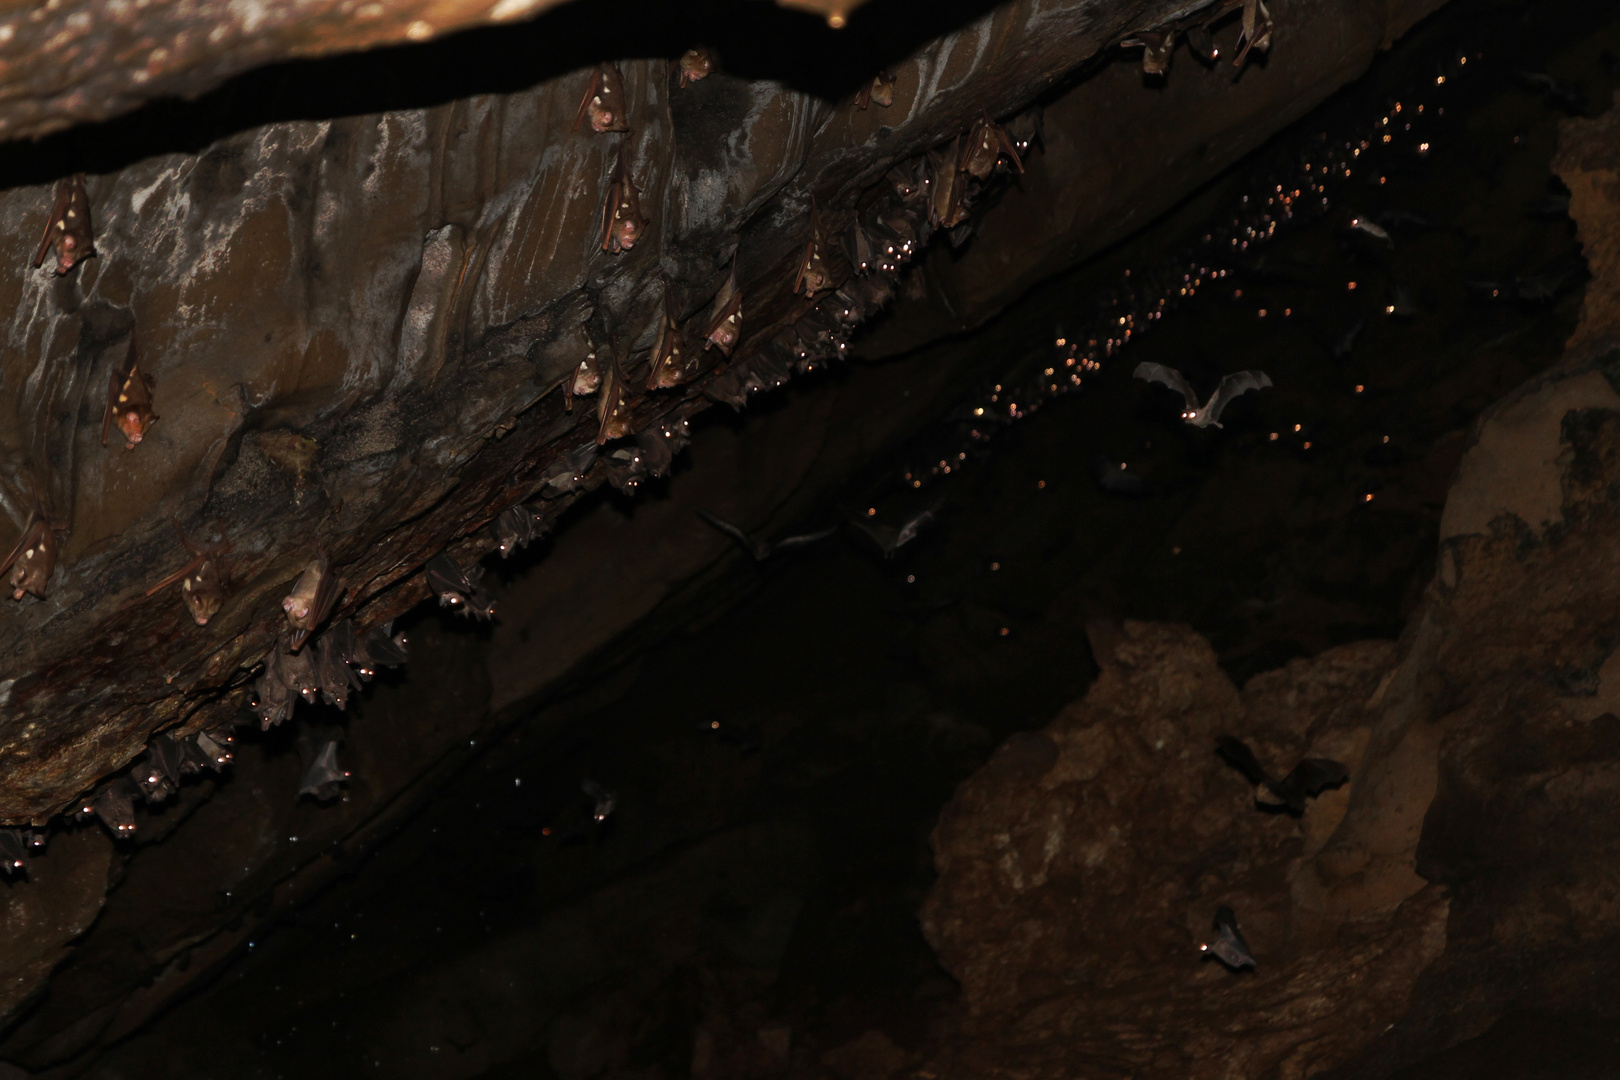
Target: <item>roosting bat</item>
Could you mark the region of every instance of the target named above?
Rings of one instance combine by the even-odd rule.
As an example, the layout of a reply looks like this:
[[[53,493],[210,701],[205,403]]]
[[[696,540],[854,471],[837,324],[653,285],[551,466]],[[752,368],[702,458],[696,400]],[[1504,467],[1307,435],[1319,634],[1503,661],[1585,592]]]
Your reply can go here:
[[[911,518],[897,528],[857,518],[852,522],[876,542],[887,558],[892,558],[897,550],[916,538],[923,526],[933,521],[941,503],[936,501],[932,506]]]
[[[12,598],[20,601],[27,592],[44,600],[46,586],[53,571],[59,550],[59,540],[57,533],[66,531],[65,525],[52,519],[40,497],[37,478],[30,472],[32,488],[32,509],[30,517],[16,546],[0,566],[0,574],[10,571],[9,581],[13,591]]]
[[[1217,909],[1213,922],[1217,935],[1216,940],[1199,945],[1205,958],[1213,956],[1233,971],[1257,967],[1256,961],[1237,925],[1235,914],[1230,907],[1222,906]]]
[[[315,664],[317,681],[323,700],[345,710],[349,693],[362,688],[363,684],[359,676],[350,668],[348,658],[356,653],[352,621],[345,619],[334,625],[317,639],[315,645],[316,659]]]
[[[892,106],[895,92],[895,76],[880,70],[857,94],[854,103],[856,109],[865,110],[872,104],[885,108]]]
[[[84,174],[78,173],[58,181],[54,202],[46,228],[32,262],[34,268],[41,266],[47,250],[54,249],[57,265],[53,273],[64,275],[79,262],[95,255],[90,210],[84,184]]]
[[[133,837],[137,828],[133,813],[133,801],[138,792],[135,783],[127,777],[121,777],[109,784],[89,807],[115,837],[121,839]]]
[[[333,573],[325,554],[318,553],[317,558],[309,563],[282,604],[292,631],[288,640],[289,651],[297,652],[311,633],[323,622],[343,592],[344,582]]]
[[[671,293],[666,278],[664,298],[664,315],[652,356],[652,361],[646,387],[649,391],[669,389],[688,381],[697,374],[697,357],[686,353],[684,340],[673,310]]]
[[[1167,72],[1171,55],[1176,41],[1176,32],[1174,28],[1164,28],[1157,30],[1148,30],[1138,31],[1132,36],[1120,42],[1121,48],[1135,48],[1139,47],[1143,49],[1143,74],[1150,76],[1164,76]]]
[[[678,88],[683,88],[708,76],[714,70],[715,64],[713,56],[706,47],[698,46],[684,52],[678,62]]]
[[[735,265],[715,301],[714,310],[705,333],[705,350],[712,346],[718,347],[722,354],[730,357],[740,338],[740,329],[743,316],[740,293],[737,286]]]
[[[1251,50],[1263,52],[1269,51],[1273,26],[1269,12],[1263,0],[1243,0],[1242,26],[1239,41],[1241,46],[1237,55],[1234,59],[1234,66],[1240,68]]]
[[[254,711],[261,724],[261,730],[267,730],[290,718],[297,695],[290,689],[281,672],[281,659],[285,655],[279,644],[272,646],[264,657],[262,670],[253,685],[255,698]]]
[[[644,230],[646,223],[640,209],[639,194],[626,159],[624,145],[621,141],[602,213],[602,234],[601,247],[603,251],[616,254],[632,249]]]
[[[1001,126],[984,114],[975,125],[961,149],[957,169],[981,181],[989,177],[1003,155],[1010,158],[1014,166],[1021,174],[1024,170],[1019,155],[1012,140]]]
[[[314,704],[319,687],[319,682],[313,650],[296,652],[284,651],[279,655],[277,671],[288,691],[302,697],[307,703]]]
[[[475,565],[464,570],[447,555],[441,554],[428,561],[424,569],[429,587],[438,598],[441,606],[448,606],[468,617],[492,619],[494,614],[494,603],[483,590],[480,584],[484,571],[483,566]]]
[[[598,400],[598,415],[599,425],[595,441],[600,446],[629,434],[631,429],[630,404],[627,398],[627,382],[618,358],[617,340],[610,341],[610,357],[604,377],[602,392]]]
[[[181,743],[183,757],[182,768],[187,771],[200,771],[203,767],[218,771],[231,762],[233,755],[228,744],[217,741],[213,735],[207,732],[200,732]]]
[[[807,534],[791,536],[775,543],[757,535],[747,533],[738,527],[700,508],[697,513],[707,522],[733,539],[757,561],[763,561],[780,552],[800,548],[824,539],[836,531],[837,526]]]
[[[144,594],[149,597],[177,582],[181,584],[181,596],[198,626],[205,626],[222,605],[229,587],[223,556],[231,551],[230,541],[223,539],[213,545],[197,545],[190,541],[175,521],[175,527],[183,546],[193,555],[193,559],[178,571],[162,580]]]
[[[572,375],[563,382],[565,408],[571,412],[574,396],[589,396],[595,394],[600,387],[602,379],[602,369],[598,356],[598,351],[594,346],[577,367]]]
[[[131,773],[145,801],[150,804],[162,802],[176,793],[180,785],[183,773],[183,754],[181,745],[170,736],[163,733],[148,745],[146,758]]]
[[[614,63],[600,63],[595,70],[588,88],[582,100],[572,129],[578,131],[581,123],[589,114],[591,130],[598,133],[615,132],[626,132],[630,130],[626,117],[626,98],[620,72]]]
[[[1257,788],[1263,788],[1279,799],[1277,803],[1262,802],[1263,806],[1283,808],[1294,816],[1302,815],[1307,799],[1318,796],[1322,791],[1338,787],[1348,781],[1349,775],[1346,765],[1330,759],[1308,758],[1301,760],[1288,775],[1279,781],[1264,770],[1248,745],[1235,737],[1223,735],[1216,739],[1216,753],[1229,765],[1241,773]]]
[[[1190,425],[1201,428],[1209,426],[1222,427],[1218,420],[1232,399],[1250,390],[1259,390],[1273,385],[1268,376],[1261,371],[1242,371],[1224,377],[1216,390],[1202,407],[1184,376],[1178,371],[1160,364],[1144,362],[1139,364],[1133,373],[1133,377],[1162,384],[1181,394],[1186,405],[1180,416]]]
[[[347,658],[364,680],[372,678],[379,667],[396,667],[406,662],[408,641],[405,634],[392,634],[392,621],[368,630],[359,640],[352,655]]]
[[[559,494],[575,490],[583,484],[590,469],[598,454],[598,448],[593,439],[568,451],[544,474],[544,482],[547,489]]]
[[[810,216],[810,234],[800,259],[792,289],[793,293],[811,297],[833,286],[833,276],[823,255],[825,248],[825,239],[814,199],[812,196]]]
[[[503,559],[509,557],[512,552],[525,547],[544,533],[544,525],[539,514],[531,507],[521,504],[509,508],[500,514],[491,527],[497,540],[498,550]]]
[[[961,137],[957,136],[942,158],[929,155],[934,164],[932,183],[929,196],[929,224],[937,228],[950,229],[966,220],[965,189],[958,166],[962,156]]]
[[[23,830],[12,828],[0,828],[0,872],[9,877],[21,874],[26,876],[28,846]]]
[[[102,446],[107,445],[110,430],[114,423],[126,438],[126,450],[131,450],[141,442],[148,428],[158,419],[152,408],[152,378],[139,370],[135,337],[132,332],[124,366],[112,372],[102,427]]]

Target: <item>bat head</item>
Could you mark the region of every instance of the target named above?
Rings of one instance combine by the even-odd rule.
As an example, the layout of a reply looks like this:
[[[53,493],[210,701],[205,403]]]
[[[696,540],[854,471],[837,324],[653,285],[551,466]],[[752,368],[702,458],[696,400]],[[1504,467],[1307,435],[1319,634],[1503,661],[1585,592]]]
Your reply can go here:
[[[889,107],[893,105],[895,90],[895,79],[885,73],[879,73],[872,81],[870,93],[871,101],[881,107]]]
[[[713,72],[713,61],[706,49],[694,48],[686,51],[681,57],[679,63],[679,85],[683,87],[706,77]]]

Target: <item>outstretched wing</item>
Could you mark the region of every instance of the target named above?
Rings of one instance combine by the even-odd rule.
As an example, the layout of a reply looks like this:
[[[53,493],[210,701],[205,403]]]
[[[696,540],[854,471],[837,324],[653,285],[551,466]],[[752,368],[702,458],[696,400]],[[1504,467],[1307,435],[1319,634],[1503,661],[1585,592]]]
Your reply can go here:
[[[776,550],[782,550],[805,546],[817,542],[830,536],[837,531],[838,526],[834,526],[814,532],[785,538],[774,545]]]
[[[1208,418],[1211,423],[1218,422],[1225,407],[1236,397],[1248,391],[1271,387],[1273,383],[1263,371],[1242,371],[1224,377],[1208,405]]]
[[[1174,390],[1182,395],[1188,411],[1196,411],[1201,406],[1185,377],[1177,370],[1157,363],[1141,362],[1134,371],[1132,377],[1162,384]]]
[[[1224,762],[1244,775],[1249,782],[1256,786],[1272,784],[1271,779],[1258,761],[1250,747],[1240,739],[1227,735],[1222,735],[1216,739],[1216,753]]]

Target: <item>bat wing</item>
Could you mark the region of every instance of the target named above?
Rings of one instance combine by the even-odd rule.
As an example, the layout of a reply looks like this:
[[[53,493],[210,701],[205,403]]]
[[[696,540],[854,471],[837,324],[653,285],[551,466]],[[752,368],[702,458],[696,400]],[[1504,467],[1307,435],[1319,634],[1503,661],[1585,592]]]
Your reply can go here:
[[[807,534],[798,535],[785,538],[774,545],[776,550],[790,549],[805,546],[817,542],[830,536],[838,530],[836,525],[826,529]]]
[[[892,555],[898,544],[898,531],[891,527],[856,519],[852,522],[870,537],[883,551],[887,555]]]
[[[1241,740],[1228,735],[1222,735],[1216,739],[1216,753],[1224,762],[1244,775],[1247,780],[1255,786],[1270,785],[1272,781],[1255,756],[1251,748]]]
[[[302,778],[299,795],[310,794],[318,800],[333,798],[338,794],[337,786],[348,779],[349,774],[340,768],[337,758],[337,742],[333,740],[324,743]]]
[[[33,518],[25,528],[17,544],[0,565],[0,575],[4,575],[11,568],[22,553],[38,541],[47,527],[47,522],[36,513]]]
[[[1274,385],[1264,372],[1256,371],[1242,371],[1227,376],[1222,380],[1213,397],[1208,408],[1208,416],[1211,423],[1218,422],[1225,407],[1236,397],[1251,390],[1258,390]]]
[[[700,509],[696,512],[706,521],[714,527],[732,538],[746,550],[752,552],[754,547],[752,538],[736,526],[704,510]]]
[[[1181,394],[1189,411],[1195,411],[1201,406],[1191,387],[1180,371],[1157,363],[1144,362],[1139,364],[1133,372],[1133,377],[1150,382],[1162,384]]]
[[[1329,759],[1308,758],[1301,761],[1290,773],[1281,786],[1291,789],[1302,797],[1314,797],[1324,791],[1341,786],[1349,780],[1349,771],[1343,763]]]
[[[32,268],[37,268],[42,264],[44,257],[50,246],[54,226],[63,217],[70,199],[70,192],[66,183],[59,183],[52,210],[32,263]]]
[[[577,132],[587,113],[588,106],[593,97],[597,95],[602,83],[602,72],[599,66],[593,73],[591,80],[581,101],[572,130]]]

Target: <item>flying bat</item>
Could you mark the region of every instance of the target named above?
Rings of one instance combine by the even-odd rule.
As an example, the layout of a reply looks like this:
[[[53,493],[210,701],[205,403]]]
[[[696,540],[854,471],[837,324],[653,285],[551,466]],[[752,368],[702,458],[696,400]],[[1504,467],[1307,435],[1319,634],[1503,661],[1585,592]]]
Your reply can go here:
[[[941,503],[937,503],[903,523],[897,528],[857,518],[852,522],[874,540],[887,558],[891,558],[898,549],[915,539],[923,526],[933,521]]]
[[[760,536],[747,533],[738,527],[700,508],[697,513],[707,522],[733,539],[757,561],[764,561],[779,552],[806,546],[832,535],[836,530],[836,526],[811,533],[787,537],[780,541],[772,542]]]
[[[594,800],[592,815],[594,821],[599,824],[604,823],[616,808],[616,793],[608,790],[590,779],[586,779],[581,784],[582,791]]]
[[[1184,376],[1177,370],[1160,364],[1143,362],[1133,371],[1133,377],[1162,384],[1182,394],[1185,406],[1181,416],[1190,425],[1201,428],[1209,426],[1222,427],[1218,419],[1232,399],[1250,390],[1256,390],[1272,386],[1272,382],[1263,371],[1242,371],[1224,377],[1216,390],[1205,404],[1200,406],[1197,398]]]
[[[152,408],[152,378],[139,370],[135,337],[132,332],[124,365],[113,371],[110,380],[101,436],[102,445],[106,447],[111,429],[115,424],[126,439],[125,450],[131,450],[141,442],[147,430],[158,418]]]
[[[1205,958],[1213,956],[1233,971],[1256,967],[1257,963],[1237,925],[1235,914],[1230,907],[1222,906],[1217,908],[1212,927],[1218,932],[1214,941],[1200,944],[1200,950]]]
[[[53,272],[58,275],[67,274],[78,262],[95,255],[89,204],[84,185],[84,174],[78,173],[58,181],[54,202],[46,228],[32,262],[34,268],[41,266],[47,251],[54,249],[57,265]]]
[[[1271,793],[1279,802],[1272,803],[1261,800],[1262,806],[1283,808],[1294,817],[1303,813],[1307,799],[1316,797],[1323,791],[1341,786],[1350,779],[1346,765],[1330,759],[1305,758],[1282,780],[1276,780],[1261,766],[1250,747],[1242,741],[1229,735],[1222,735],[1216,739],[1216,753],[1229,765],[1244,775],[1250,783]]]
[[[340,796],[340,786],[347,782],[351,774],[340,767],[337,756],[339,739],[328,734],[331,729],[306,729],[300,732],[297,743],[300,759],[305,767],[300,783],[299,796],[309,795],[318,801],[326,801]]]

